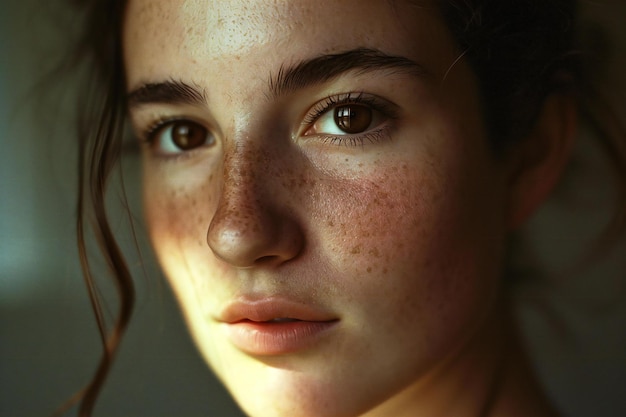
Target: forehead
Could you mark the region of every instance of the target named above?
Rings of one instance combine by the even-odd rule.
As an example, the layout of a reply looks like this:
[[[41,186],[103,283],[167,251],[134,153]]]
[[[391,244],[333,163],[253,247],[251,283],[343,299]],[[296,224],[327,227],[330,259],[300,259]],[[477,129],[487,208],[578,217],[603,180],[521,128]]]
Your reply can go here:
[[[232,74],[240,68],[262,74],[273,70],[276,66],[300,61],[314,56],[362,47],[379,49],[389,54],[408,56],[422,62],[436,73],[444,70],[457,53],[442,23],[432,2],[423,1],[418,4],[400,1],[324,0],[274,0],[129,0],[124,27],[124,48],[129,84],[179,77],[193,80],[206,73],[214,76],[216,72],[225,71]]]

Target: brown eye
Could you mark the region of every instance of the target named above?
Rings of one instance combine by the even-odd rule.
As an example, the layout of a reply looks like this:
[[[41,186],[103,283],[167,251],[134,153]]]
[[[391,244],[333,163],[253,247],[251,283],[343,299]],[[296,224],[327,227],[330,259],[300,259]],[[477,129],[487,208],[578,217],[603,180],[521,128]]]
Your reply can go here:
[[[215,143],[215,139],[205,127],[198,123],[188,120],[179,120],[170,122],[164,124],[149,136],[149,140],[157,152],[167,155],[181,153],[205,146],[210,146]]]
[[[334,111],[334,120],[337,126],[344,132],[352,134],[364,132],[366,130],[370,127],[373,117],[371,109],[365,106],[353,104],[336,107]]]
[[[193,149],[205,145],[207,141],[208,132],[204,127],[196,123],[188,121],[181,121],[173,124],[171,134],[172,141],[175,146],[184,151]]]

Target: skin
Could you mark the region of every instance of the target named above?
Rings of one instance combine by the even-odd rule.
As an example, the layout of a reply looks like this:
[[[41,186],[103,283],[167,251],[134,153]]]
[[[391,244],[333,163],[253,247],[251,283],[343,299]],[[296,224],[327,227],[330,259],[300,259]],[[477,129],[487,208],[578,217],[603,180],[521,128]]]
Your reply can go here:
[[[250,416],[407,416],[550,415],[551,411],[538,392],[516,345],[500,287],[505,243],[511,230],[523,221],[548,192],[558,176],[567,146],[525,146],[513,156],[494,154],[486,138],[478,83],[434,8],[384,2],[278,1],[256,0],[209,1],[131,0],[126,13],[124,45],[129,92],[146,84],[178,79],[201,92],[204,103],[144,103],[131,106],[131,118],[140,138],[157,120],[174,118],[193,121],[206,128],[214,142],[187,152],[168,154],[171,136],[162,128],[144,150],[144,192],[146,217],[155,251],[179,301],[200,353]],[[228,340],[217,317],[229,302],[245,294],[277,295],[319,308],[340,320],[327,337],[311,348],[288,355],[258,357],[239,350]],[[409,59],[425,67],[426,74],[384,70],[361,74],[352,72],[275,97],[268,91],[268,80],[282,68],[321,55],[365,47]],[[392,117],[376,110],[376,123],[385,133],[360,145],[328,139],[318,122],[303,123],[312,108],[326,97],[344,93],[364,93],[394,104]],[[564,128],[537,129],[539,138],[565,137]],[[557,102],[548,119],[567,119]],[[527,169],[523,154],[541,155]],[[537,186],[536,178],[547,178],[548,185]]]

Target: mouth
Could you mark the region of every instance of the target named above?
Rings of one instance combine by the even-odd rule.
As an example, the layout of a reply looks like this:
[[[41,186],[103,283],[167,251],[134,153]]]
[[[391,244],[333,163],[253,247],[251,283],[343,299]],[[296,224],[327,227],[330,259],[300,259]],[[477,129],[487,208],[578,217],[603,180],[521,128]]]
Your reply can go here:
[[[248,299],[239,300],[229,305],[219,317],[227,337],[233,346],[245,353],[256,356],[272,356],[292,354],[313,349],[326,339],[339,322],[339,318],[324,309],[315,306],[277,297],[271,297],[252,300]]]

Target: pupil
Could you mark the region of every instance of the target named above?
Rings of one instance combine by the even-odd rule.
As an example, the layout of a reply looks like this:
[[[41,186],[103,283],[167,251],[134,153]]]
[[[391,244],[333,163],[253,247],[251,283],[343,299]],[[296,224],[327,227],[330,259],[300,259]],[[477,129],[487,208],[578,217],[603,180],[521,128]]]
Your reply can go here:
[[[189,143],[189,127],[184,125],[177,125],[176,128],[174,135],[175,141],[177,145],[183,148],[187,147]]]
[[[348,105],[336,108],[334,116],[335,122],[340,129],[347,133],[360,133],[366,130],[370,126],[372,118],[372,114],[370,109],[364,106],[356,105]]]

